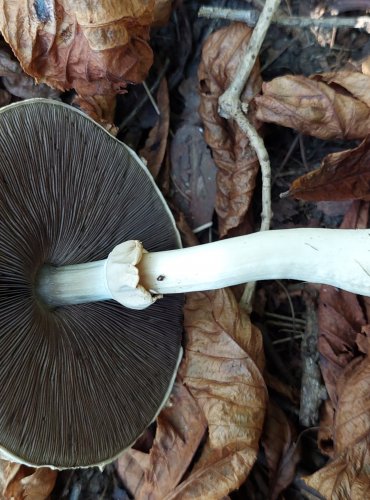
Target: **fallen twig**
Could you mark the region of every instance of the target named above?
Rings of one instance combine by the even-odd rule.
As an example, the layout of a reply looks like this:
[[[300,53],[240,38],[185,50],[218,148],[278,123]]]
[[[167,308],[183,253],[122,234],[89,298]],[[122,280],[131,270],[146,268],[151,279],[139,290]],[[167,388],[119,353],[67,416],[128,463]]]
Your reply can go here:
[[[270,22],[281,25],[301,28],[306,27],[338,28],[343,27],[359,29],[363,29],[370,32],[370,16],[348,17],[314,18],[294,16],[276,16]],[[243,10],[223,8],[213,7],[201,7],[198,13],[198,17],[225,19],[233,21],[241,21],[252,27],[256,26],[258,19],[258,11],[254,10]]]
[[[249,42],[245,55],[242,59],[240,65],[233,81],[225,92],[219,97],[219,112],[222,117],[236,121],[241,130],[245,132],[248,137],[250,142],[256,153],[260,163],[262,175],[262,199],[261,230],[268,230],[270,226],[271,214],[271,171],[269,157],[262,139],[247,118],[248,105],[240,102],[240,96],[246,84],[256,60],[267,31],[273,17],[279,5],[280,0],[266,0],[265,4]],[[250,311],[252,298],[254,293],[255,283],[248,283],[245,288],[243,295],[240,302],[241,306]]]
[[[302,425],[309,427],[317,424],[319,417],[319,409],[322,402],[327,397],[326,388],[322,385],[320,368],[318,364],[319,358],[319,354],[317,350],[317,344],[318,330],[316,308],[313,296],[309,292],[303,295],[305,300],[307,311],[307,320],[305,333],[303,337],[301,345],[302,367],[301,400],[299,421]]]

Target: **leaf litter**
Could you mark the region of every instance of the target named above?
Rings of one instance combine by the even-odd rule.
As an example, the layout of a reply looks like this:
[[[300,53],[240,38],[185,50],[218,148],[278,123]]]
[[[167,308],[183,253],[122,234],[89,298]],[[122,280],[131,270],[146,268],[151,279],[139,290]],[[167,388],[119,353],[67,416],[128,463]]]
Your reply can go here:
[[[118,475],[105,475],[112,484],[92,487],[94,475],[82,472],[59,474],[56,487],[57,473],[46,468],[36,470],[7,462],[2,463],[1,482],[3,498],[94,498],[109,493],[109,498],[168,499],[205,498],[249,498],[248,491],[269,491],[268,498],[280,498],[285,490],[296,495],[300,479],[325,498],[367,498],[369,494],[369,405],[367,396],[370,378],[368,358],[370,300],[328,287],[320,287],[317,307],[320,365],[328,397],[321,408],[317,453],[330,458],[307,466],[304,450],[305,430],[298,422],[301,362],[299,325],[306,320],[301,289],[286,285],[279,298],[268,283],[258,288],[267,298],[255,308],[254,319],[264,320],[264,314],[275,314],[275,319],[268,322],[269,348],[281,364],[266,365],[262,334],[236,300],[237,290],[206,291],[188,295],[184,312],[184,356],[169,402],[142,439],[120,457],[115,464]],[[234,124],[218,116],[218,98],[230,86],[253,30],[239,22],[220,27],[218,22],[189,20],[192,11],[164,0],[133,1],[121,3],[103,2],[96,10],[83,0],[74,4],[61,0],[41,12],[36,3],[2,1],[0,29],[21,64],[14,60],[6,46],[0,53],[1,105],[20,98],[43,96],[70,101],[123,141],[133,139],[170,201],[188,244],[198,244],[192,229],[204,226],[212,230],[198,233],[200,241],[228,237],[245,229],[247,217],[257,224],[251,209],[258,205],[258,161],[245,134]],[[354,200],[341,227],[368,227],[370,99],[368,63],[349,69],[340,63],[334,70],[322,56],[322,70],[308,77],[300,73],[262,79],[258,61],[242,94],[242,102],[249,105],[248,118],[269,143],[269,131],[277,132],[280,148],[285,126],[325,141],[342,140],[340,151],[322,155],[318,170],[301,139],[300,144],[301,165],[286,160],[295,173],[288,194],[307,203],[319,201]],[[121,130],[123,102],[136,94],[130,84],[144,82],[153,63],[153,50],[149,44],[150,28],[156,57],[164,40],[176,39],[179,62],[166,44],[163,53],[172,60],[157,92],[149,97],[157,102],[159,113],[154,121],[137,116],[136,127]],[[272,27],[262,56],[267,60],[272,49],[283,28]],[[314,225],[322,222],[312,217],[308,224],[296,219],[299,212],[291,211],[284,221],[285,225]],[[285,28],[302,49],[310,35]],[[289,385],[276,367],[283,363],[297,383]],[[336,41],[345,45],[350,30],[338,30]],[[289,43],[281,54],[281,62],[295,47]],[[191,61],[191,35],[196,41],[195,58]],[[198,77],[186,67],[196,64]],[[92,484],[82,490],[83,478]],[[62,94],[74,88],[78,95]],[[197,91],[201,97],[198,117]],[[363,141],[353,148],[352,140]],[[183,41],[179,32],[186,27]]]

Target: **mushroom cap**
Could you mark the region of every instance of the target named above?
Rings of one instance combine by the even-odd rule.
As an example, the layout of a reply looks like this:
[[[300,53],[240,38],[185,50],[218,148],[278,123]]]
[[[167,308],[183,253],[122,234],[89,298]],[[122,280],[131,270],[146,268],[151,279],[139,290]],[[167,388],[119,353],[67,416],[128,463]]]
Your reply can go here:
[[[78,110],[52,100],[36,99],[11,105],[0,110],[0,354],[0,449],[6,457],[30,465],[66,468],[102,465],[113,460],[138,437],[153,420],[168,397],[178,365],[181,347],[182,317],[182,296],[168,296],[143,311],[130,310],[113,301],[66,306],[50,310],[39,299],[35,291],[37,274],[45,263],[58,266],[104,259],[117,244],[130,239],[139,239],[149,252],[177,248],[181,245],[170,211],[146,168],[135,153]]]

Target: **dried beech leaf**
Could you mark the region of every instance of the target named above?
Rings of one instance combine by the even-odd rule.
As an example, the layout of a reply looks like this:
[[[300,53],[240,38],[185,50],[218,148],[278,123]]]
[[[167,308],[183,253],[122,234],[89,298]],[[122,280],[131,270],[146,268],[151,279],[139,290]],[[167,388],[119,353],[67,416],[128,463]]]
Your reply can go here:
[[[132,449],[124,452],[117,462],[118,472],[125,485],[136,500],[161,500],[174,489],[187,469],[200,442],[206,430],[206,422],[198,405],[187,389],[179,382],[174,385],[169,404],[161,412],[157,420],[157,429],[153,445],[149,454]]]
[[[42,500],[48,498],[54,487],[57,476],[57,471],[44,467],[36,469],[28,467],[18,464],[2,460],[0,460],[0,497],[4,500]]]
[[[327,84],[317,80],[321,75],[315,75],[314,79],[301,76],[286,75],[263,84],[263,95],[256,97],[255,101],[257,105],[257,119],[296,129],[300,132],[323,139],[362,139],[370,133],[370,108],[365,104],[363,96],[365,89],[363,89],[360,100],[353,96],[338,91],[337,86],[332,87]],[[369,89],[370,78],[358,73],[359,79],[367,78],[367,89]],[[368,90],[367,100],[370,100],[370,90]],[[358,90],[357,95],[361,96]],[[347,83],[349,78],[347,74]]]
[[[337,72],[329,72],[311,76],[311,79],[322,82],[332,86],[335,85],[335,88],[339,90],[338,87],[342,87],[342,89],[348,92],[348,94],[361,101],[370,108],[370,75],[363,74],[359,72],[351,71],[341,71]]]
[[[279,495],[294,479],[296,466],[301,457],[300,451],[294,442],[295,436],[292,426],[285,414],[275,403],[269,402],[264,429],[261,441],[265,454],[269,470],[271,499],[276,499]]]
[[[204,132],[206,141],[212,150],[213,157],[218,167],[216,210],[219,220],[219,228],[220,234],[223,238],[230,229],[237,227],[242,222],[249,207],[255,186],[255,180],[259,166],[257,158],[249,143],[247,136],[233,121],[228,121],[220,117],[218,113],[218,99],[229,86],[243,57],[252,31],[245,25],[241,23],[234,23],[213,33],[207,40],[203,48],[201,61],[198,72],[201,94],[200,114],[204,124]],[[261,81],[258,61],[254,67],[247,84],[241,96],[241,100],[248,103],[260,91]],[[258,129],[260,125],[255,119],[254,105],[250,105],[248,117]]]
[[[169,129],[170,114],[169,101],[169,96],[167,82],[165,78],[163,78],[158,89],[157,96],[157,103],[160,114],[156,124],[150,132],[143,149],[139,152],[140,156],[146,160],[148,168],[154,178],[158,176],[165,155]]]
[[[370,497],[370,444],[369,440],[370,430],[370,402],[368,397],[370,385],[370,365],[369,358],[365,357],[362,361],[355,360],[342,375],[340,382],[339,396],[334,427],[334,446],[335,458],[328,465],[311,476],[305,479],[306,483],[321,493],[327,499],[337,498],[362,499]]]
[[[116,95],[102,96],[84,96],[76,95],[73,100],[72,104],[84,111],[87,115],[105,128],[109,132],[113,135],[116,136],[118,132],[118,128],[114,125],[114,121],[116,108]]]
[[[153,20],[154,0],[102,0],[98,1],[80,0],[57,0],[53,2],[30,2],[26,0],[0,0],[0,29],[5,39],[10,45],[25,71],[39,82],[45,83],[60,90],[75,88],[82,95],[99,95],[121,92],[128,83],[137,83],[143,81],[152,63],[152,51],[148,45],[149,29]]]
[[[332,457],[334,456],[334,435],[333,437],[334,429],[334,418],[335,414],[333,405],[330,399],[328,399],[322,403],[320,414],[320,426],[317,439],[318,445],[322,453]]]
[[[366,200],[370,200],[370,170],[369,166],[370,158],[370,135],[357,148],[327,155],[323,160],[320,167],[298,178],[292,183],[288,193],[298,199],[309,201],[357,199]]]
[[[320,290],[318,305],[318,326],[319,330],[318,349],[320,356],[320,365],[327,391],[335,408],[337,403],[337,381],[343,370],[354,357],[357,350],[356,336],[361,330],[362,326],[367,323],[361,306],[356,295],[324,284]],[[346,214],[341,227],[348,229],[367,228],[369,207],[368,203],[355,202]]]
[[[302,478],[308,486],[317,490],[326,500],[362,500],[370,498],[370,435],[349,449],[345,451],[334,460],[327,465],[310,476]]]
[[[210,499],[221,498],[240,486],[247,476],[256,459],[259,439],[262,431],[267,401],[267,390],[261,373],[264,363],[261,333],[251,325],[249,318],[239,307],[231,291],[224,289],[210,292],[189,294],[185,309],[185,322],[186,334],[185,356],[180,369],[183,380],[204,412],[208,425],[208,438],[199,458],[189,476],[165,499],[191,499],[195,498]]]
[[[370,379],[370,362],[368,356],[363,359],[358,358],[351,363],[342,374],[338,384],[338,402],[335,415],[334,438],[334,450],[337,455],[341,453],[370,434],[370,401],[369,397]]]

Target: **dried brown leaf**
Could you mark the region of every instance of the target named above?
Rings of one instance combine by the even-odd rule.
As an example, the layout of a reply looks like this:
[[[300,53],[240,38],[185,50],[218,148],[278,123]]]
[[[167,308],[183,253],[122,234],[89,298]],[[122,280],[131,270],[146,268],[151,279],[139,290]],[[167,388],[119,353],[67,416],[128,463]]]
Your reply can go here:
[[[356,94],[352,96],[347,91],[343,93],[346,84],[350,89],[348,72],[342,80],[343,88],[338,91],[339,85],[330,85],[318,80],[321,75],[314,75],[315,79],[302,76],[289,75],[276,78],[269,82],[263,84],[263,94],[255,98],[257,106],[257,118],[263,121],[277,124],[296,129],[300,132],[323,139],[362,139],[370,133],[370,109],[364,102],[366,93],[365,89],[360,90],[353,85],[352,87]],[[360,80],[367,79],[367,89],[369,88],[370,77],[358,74]],[[367,91],[366,101],[370,100],[370,91]],[[325,80],[325,73],[320,79]],[[333,83],[336,83],[333,76]],[[357,96],[361,97],[360,101]]]
[[[114,124],[114,120],[116,108],[116,95],[102,96],[84,96],[76,95],[73,100],[72,104],[83,111],[91,118],[101,125],[114,136],[118,133],[118,129]]]
[[[343,370],[356,354],[357,349],[356,338],[362,327],[366,322],[362,308],[356,295],[324,284],[321,288],[318,304],[318,324],[319,330],[318,349],[321,355],[320,365],[327,391],[335,408],[338,398],[337,391],[337,381]],[[369,207],[368,203],[355,202],[349,210],[341,226],[343,228],[367,228]]]
[[[117,464],[118,472],[126,487],[137,500],[154,499],[161,500],[175,488],[189,465],[206,429],[206,423],[203,415],[197,403],[186,388],[180,382],[175,384],[169,403],[161,412],[157,420],[157,429],[153,445],[149,454],[133,449],[126,451],[118,460]]]
[[[155,3],[153,15],[153,26],[162,26],[166,24],[169,20],[171,14],[172,8],[172,0],[155,0]]]
[[[182,123],[173,137],[171,143],[171,177],[173,185],[173,200],[184,213],[189,224],[194,230],[207,224],[212,224],[216,195],[216,175],[217,169],[210,150],[205,141],[198,109],[200,101],[196,77],[190,77],[181,83],[179,90],[184,102],[184,109],[181,115]]]
[[[321,407],[320,422],[320,426],[317,439],[319,447],[322,453],[332,457],[334,456],[334,435],[333,437],[334,429],[334,418],[335,414],[333,405],[330,399],[325,400]]]
[[[370,491],[370,401],[368,396],[370,385],[370,365],[369,358],[365,357],[362,361],[355,360],[343,374],[339,383],[340,387],[334,430],[334,446],[335,458],[328,465],[311,476],[305,479],[306,483],[321,493],[327,499],[339,498],[362,499],[369,497]]]
[[[268,407],[264,429],[261,441],[265,454],[269,470],[270,484],[270,499],[276,499],[279,495],[294,479],[296,466],[301,457],[300,449],[296,445],[295,438],[296,438],[292,423],[288,419],[284,412],[275,404],[270,402]]]
[[[181,366],[181,376],[202,409],[208,424],[208,439],[202,450],[200,457],[189,475],[166,499],[189,499],[195,498],[210,499],[221,498],[240,486],[247,476],[256,459],[258,444],[262,430],[267,401],[266,387],[261,373],[264,363],[261,334],[250,322],[249,317],[239,307],[231,291],[224,289],[210,292],[189,294],[185,310],[185,322],[186,334],[185,357]]]
[[[54,487],[57,476],[57,471],[44,467],[36,469],[3,460],[0,460],[0,497],[4,500],[42,500],[48,498]]]
[[[152,51],[148,45],[149,29],[153,20],[154,0],[141,1],[137,0],[102,0],[98,1],[78,0],[57,0],[53,2],[37,2],[0,0],[0,27],[2,34],[13,50],[24,70],[38,81],[45,83],[60,90],[75,88],[82,95],[99,95],[122,92],[128,83],[137,83],[143,81],[152,63]]]
[[[370,75],[363,74],[359,72],[351,71],[340,71],[336,72],[330,72],[313,75],[310,78],[317,81],[325,83],[333,88],[338,92],[347,92],[349,96],[351,96],[364,103],[368,107],[370,108]]]
[[[316,489],[326,500],[363,500],[370,497],[370,438],[369,436],[349,449],[345,451],[334,460],[327,465],[310,476],[303,478],[306,484],[310,487]]]
[[[154,178],[157,178],[165,155],[169,130],[170,113],[169,102],[169,95],[168,91],[167,80],[163,78],[158,89],[157,96],[157,103],[160,114],[158,117],[157,122],[150,132],[143,149],[139,152],[140,156],[146,160],[148,168]]]
[[[227,121],[218,115],[218,100],[220,96],[229,86],[243,57],[252,31],[245,25],[241,23],[234,23],[213,33],[207,40],[203,48],[201,61],[198,72],[201,94],[200,114],[204,124],[204,132],[206,141],[212,150],[213,157],[218,167],[216,210],[219,220],[219,230],[222,237],[226,235],[230,229],[237,227],[243,220],[250,204],[255,186],[255,180],[259,166],[255,152],[251,147],[245,133],[241,131],[235,122]],[[246,87],[241,96],[242,101],[248,103],[260,91],[261,81],[258,61],[252,71]],[[248,118],[258,127],[260,126],[254,118],[254,105],[249,108]]]
[[[298,178],[292,183],[288,193],[298,199],[309,201],[358,199],[365,200],[370,200],[370,171],[369,167],[370,155],[370,135],[357,147],[353,149],[327,155],[323,160],[320,167]]]

